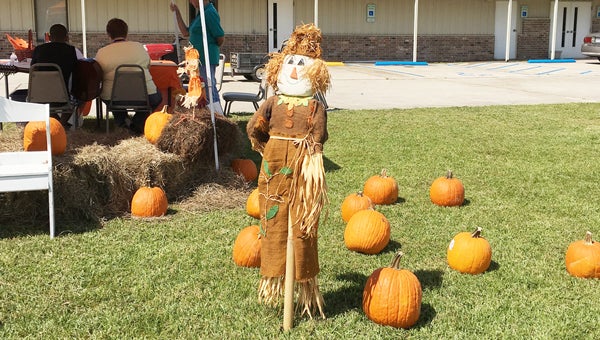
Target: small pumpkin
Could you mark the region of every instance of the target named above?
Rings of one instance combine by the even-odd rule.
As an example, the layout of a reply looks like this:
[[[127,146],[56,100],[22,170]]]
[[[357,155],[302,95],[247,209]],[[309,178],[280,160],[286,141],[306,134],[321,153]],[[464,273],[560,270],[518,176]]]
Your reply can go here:
[[[161,111],[157,111],[148,116],[145,123],[144,128],[144,135],[149,142],[155,145],[162,133],[163,129],[172,117],[172,114],[167,112],[167,106],[165,105]]]
[[[47,150],[46,125],[44,121],[31,121],[26,124],[24,129],[23,146],[25,151],[42,151]],[[61,155],[66,151],[67,141],[66,133],[61,123],[57,119],[50,117],[51,151],[52,155]]]
[[[233,159],[231,163],[231,167],[234,172],[239,175],[243,176],[245,180],[249,182],[255,180],[258,176],[258,170],[256,164],[250,159]]]
[[[568,246],[565,258],[566,268],[569,274],[576,277],[587,278],[600,278],[600,243],[593,241],[591,232],[587,231],[584,239],[573,242]]]
[[[430,198],[433,203],[440,206],[459,206],[463,204],[464,200],[464,187],[462,182],[460,179],[453,177],[452,171],[448,170],[447,174],[434,180],[430,188]]]
[[[462,273],[474,274],[478,274],[482,273],[488,269],[491,263],[492,250],[488,241],[481,236],[482,228],[478,227],[473,233],[466,232],[462,232],[454,236],[449,245],[447,252],[447,260],[450,267]]]
[[[238,266],[249,267],[260,267],[261,261],[261,238],[259,225],[251,225],[241,230],[234,243],[233,250],[233,260]]]
[[[138,217],[158,217],[163,216],[167,213],[168,203],[165,192],[159,187],[153,187],[145,186],[139,188],[135,193],[132,199],[131,206],[131,215]]]
[[[362,191],[348,195],[344,200],[341,206],[341,216],[344,222],[348,222],[353,215],[357,212],[361,210],[369,209],[373,209],[373,205],[371,199],[367,196],[363,195]]]
[[[259,219],[260,219],[260,209],[259,196],[259,192],[258,188],[255,188],[250,194],[247,199],[246,204],[246,211],[248,215],[254,218]]]
[[[371,209],[357,211],[349,220],[344,231],[344,240],[346,247],[350,250],[367,254],[376,254],[380,252],[386,247],[390,240],[391,228],[388,219],[381,213]]]
[[[400,268],[400,261],[403,255],[403,252],[397,252],[394,257],[389,267],[385,267],[375,270],[368,278],[363,291],[362,308],[368,318],[378,324],[407,329],[411,327],[418,321],[420,314],[422,298],[422,290],[420,282],[416,276],[409,270]]]
[[[363,194],[369,197],[373,204],[384,205],[394,204],[398,198],[398,186],[396,181],[393,177],[387,176],[387,169],[382,169],[381,174],[372,176],[365,182],[363,189]]]

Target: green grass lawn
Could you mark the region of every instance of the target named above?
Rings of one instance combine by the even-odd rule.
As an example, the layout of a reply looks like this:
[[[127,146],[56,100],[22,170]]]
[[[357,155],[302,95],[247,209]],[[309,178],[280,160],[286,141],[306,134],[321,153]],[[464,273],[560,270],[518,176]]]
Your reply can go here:
[[[61,236],[50,241],[45,224],[35,232],[14,233],[20,227],[0,222],[0,338],[104,338],[269,339],[273,338],[316,339],[478,339],[507,338],[600,339],[600,280],[579,279],[567,275],[563,257],[569,243],[583,238],[587,229],[600,241],[600,104],[569,104],[563,105],[477,107],[367,111],[334,111],[329,113],[329,141],[324,145],[330,201],[328,217],[319,228],[320,282],[325,301],[326,321],[296,318],[295,326],[288,335],[280,331],[283,311],[257,304],[258,269],[237,268],[231,259],[232,245],[239,230],[256,222],[245,213],[244,207],[206,212],[184,211],[172,203],[169,216],[153,221],[120,218],[106,221],[100,226],[57,221]],[[384,169],[399,182],[399,201],[394,205],[377,207],[392,223],[391,243],[379,255],[363,255],[346,250],[343,240],[344,224],[338,210],[345,196],[360,189],[367,178]],[[367,277],[378,267],[387,266],[396,250],[404,251],[403,266],[416,274],[424,288],[420,321],[408,331],[380,326],[367,319],[361,308],[362,291]],[[480,276],[464,275],[449,269],[446,262],[446,247],[454,235],[462,231],[472,231],[479,225],[493,250],[491,268]],[[465,205],[453,208],[436,207],[429,200],[429,184],[449,169],[465,184]],[[242,126],[250,116],[236,116]]]

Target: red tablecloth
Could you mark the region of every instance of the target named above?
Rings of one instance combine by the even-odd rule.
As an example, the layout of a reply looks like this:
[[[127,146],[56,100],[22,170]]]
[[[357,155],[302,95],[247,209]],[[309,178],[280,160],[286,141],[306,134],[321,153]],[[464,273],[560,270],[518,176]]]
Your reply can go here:
[[[160,110],[165,105],[169,105],[169,111],[172,111],[172,105],[175,101],[175,96],[180,93],[186,93],[177,74],[177,65],[171,61],[153,60],[150,67],[150,72],[153,80],[159,91],[161,92],[163,100],[159,107]],[[169,92],[171,97],[169,99]]]

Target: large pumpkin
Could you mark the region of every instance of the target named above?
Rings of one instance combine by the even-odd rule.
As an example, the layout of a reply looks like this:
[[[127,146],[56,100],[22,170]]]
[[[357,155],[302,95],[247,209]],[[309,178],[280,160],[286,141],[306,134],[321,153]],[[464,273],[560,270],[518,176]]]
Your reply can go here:
[[[390,239],[391,229],[390,224],[386,217],[381,213],[371,209],[358,211],[354,214],[347,223],[344,233],[344,240],[346,247],[350,250],[368,254],[376,254],[382,251],[387,245]]]
[[[372,176],[364,183],[363,194],[369,197],[373,204],[386,205],[395,203],[398,198],[398,186],[396,180],[392,177],[388,176],[386,169],[383,169],[379,175]]]
[[[255,188],[250,194],[247,199],[246,204],[246,211],[248,215],[254,218],[259,219],[260,219],[260,211],[259,196],[260,194],[258,188]]]
[[[243,176],[245,180],[249,182],[255,180],[258,176],[258,170],[256,164],[250,159],[233,159],[231,163],[231,167],[234,172],[239,175]]]
[[[422,297],[422,290],[421,285],[418,279],[411,271],[400,268],[400,260],[403,255],[403,252],[398,252],[394,257],[390,266],[378,269],[373,272],[367,280],[363,292],[362,308],[368,318],[378,324],[407,329],[414,325],[419,320]]]
[[[167,112],[167,106],[164,106],[162,110],[155,112],[148,116],[145,123],[144,128],[144,135],[149,142],[155,145],[161,135],[163,129],[172,117],[172,115]]]
[[[459,206],[463,204],[464,200],[464,187],[462,182],[458,178],[454,178],[452,173],[449,169],[446,176],[438,177],[432,184],[430,188],[430,198],[433,203],[440,206]]]
[[[26,124],[24,130],[23,145],[25,151],[42,151],[47,150],[46,129],[45,121],[31,121]],[[60,155],[65,152],[67,144],[67,137],[63,126],[57,119],[50,117],[51,151],[52,155]]]
[[[132,199],[131,206],[131,212],[133,216],[140,217],[159,217],[166,214],[168,206],[167,198],[165,192],[159,187],[140,187],[135,193]]]
[[[570,244],[567,249],[565,258],[566,268],[569,274],[576,277],[587,278],[600,278],[600,243],[596,242],[592,240],[592,233],[587,231],[584,240],[575,241]]]
[[[361,210],[369,209],[373,209],[373,205],[371,199],[363,194],[360,190],[359,192],[348,195],[344,200],[341,206],[341,216],[344,222],[348,222],[353,215],[357,212]]]
[[[479,274],[487,270],[491,263],[492,250],[488,241],[481,236],[482,228],[478,227],[473,233],[466,232],[462,232],[453,237],[449,245],[447,252],[447,259],[450,267],[462,273],[475,274]]]
[[[234,243],[233,250],[233,260],[238,266],[251,267],[259,267],[261,262],[261,241],[260,228],[256,225],[251,225],[241,230]]]

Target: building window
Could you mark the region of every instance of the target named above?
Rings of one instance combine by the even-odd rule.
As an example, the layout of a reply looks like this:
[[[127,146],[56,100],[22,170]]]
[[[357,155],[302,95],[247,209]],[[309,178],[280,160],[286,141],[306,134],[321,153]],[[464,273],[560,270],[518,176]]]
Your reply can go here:
[[[62,24],[68,28],[67,21],[67,17],[66,0],[36,0],[35,3],[36,33],[37,42],[40,43],[44,41],[45,32],[48,32],[50,27],[55,24]]]

